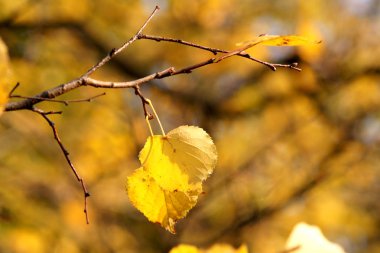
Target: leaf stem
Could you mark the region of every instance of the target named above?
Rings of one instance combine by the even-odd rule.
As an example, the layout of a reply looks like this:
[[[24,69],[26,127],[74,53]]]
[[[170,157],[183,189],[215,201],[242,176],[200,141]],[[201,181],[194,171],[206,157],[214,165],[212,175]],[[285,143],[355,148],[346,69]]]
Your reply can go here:
[[[147,101],[151,108],[155,117],[156,118],[161,130],[163,136],[166,136],[166,134],[163,128],[160,120],[157,113],[156,112],[152,103],[150,99],[147,99]]]
[[[153,137],[154,134],[153,133],[149,118],[148,114],[145,118],[150,131],[151,136]]]

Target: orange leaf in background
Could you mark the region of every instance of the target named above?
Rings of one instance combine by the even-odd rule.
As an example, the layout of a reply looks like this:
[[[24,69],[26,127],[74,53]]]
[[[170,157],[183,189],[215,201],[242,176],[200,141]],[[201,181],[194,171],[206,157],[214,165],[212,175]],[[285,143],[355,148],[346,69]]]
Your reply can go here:
[[[259,44],[269,46],[301,46],[306,45],[317,44],[321,43],[321,41],[317,41],[304,36],[290,35],[281,36],[277,35],[261,35],[256,38],[256,39],[238,43],[235,45],[239,46],[243,46],[244,48],[243,50],[250,48]]]
[[[303,45],[318,44],[322,42],[320,41],[313,40],[307,37],[294,35],[287,35],[283,36],[275,35],[259,35],[256,39],[243,42],[236,43],[237,46],[241,46],[240,48],[231,51],[214,61],[218,62],[224,59],[240,53],[259,44],[269,46],[301,46]]]

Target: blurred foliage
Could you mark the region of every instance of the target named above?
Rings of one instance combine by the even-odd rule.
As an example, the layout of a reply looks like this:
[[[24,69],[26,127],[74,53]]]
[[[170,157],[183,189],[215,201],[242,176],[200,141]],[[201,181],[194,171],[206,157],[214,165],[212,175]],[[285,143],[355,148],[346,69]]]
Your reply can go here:
[[[7,48],[0,36],[0,115],[1,115],[4,109],[5,104],[7,103],[8,97],[8,90],[10,74],[9,58]]]
[[[61,83],[77,78],[113,48],[120,45],[134,34],[158,2],[162,9],[145,30],[147,34],[172,37],[219,48],[234,49],[236,42],[249,40],[260,34],[300,34],[323,40],[322,44],[310,47],[294,48],[257,47],[250,51],[255,57],[272,62],[286,63],[299,62],[302,73],[282,68],[274,72],[262,65],[237,57],[197,70],[190,74],[167,78],[144,85],[141,91],[154,102],[166,131],[185,124],[195,124],[207,130],[216,142],[219,158],[217,167],[197,205],[177,227],[177,235],[171,235],[157,225],[149,223],[129,202],[124,189],[125,180],[139,164],[137,156],[149,133],[144,120],[141,102],[131,90],[107,90],[107,95],[88,103],[71,104],[41,103],[38,107],[48,110],[63,110],[63,115],[51,116],[55,123],[76,167],[85,180],[91,193],[89,208],[90,225],[86,225],[83,210],[83,193],[52,136],[51,129],[38,115],[25,111],[2,113],[0,124],[0,252],[169,252],[171,248],[184,242],[206,249],[215,243],[247,244],[249,252],[272,253],[281,250],[292,227],[301,220],[319,226],[329,239],[342,245],[347,252],[379,252],[380,246],[380,145],[380,46],[380,0],[303,1],[213,0],[182,1],[168,0],[94,0],[90,1],[58,0],[0,0],[0,36],[8,48],[12,75],[4,79],[0,75],[1,87],[21,83],[15,94],[30,96]],[[211,53],[170,43],[149,41],[138,41],[93,76],[102,80],[131,80],[171,66],[180,68],[208,59]],[[102,91],[90,88],[82,88],[65,95],[61,99],[87,98]],[[4,48],[0,46],[0,69],[4,62]]]
[[[287,241],[286,246],[286,250],[293,252],[302,253],[317,253],[321,252],[328,253],[345,253],[342,247],[338,244],[331,242],[324,236],[322,232],[317,226],[314,226],[301,222],[295,225]]]

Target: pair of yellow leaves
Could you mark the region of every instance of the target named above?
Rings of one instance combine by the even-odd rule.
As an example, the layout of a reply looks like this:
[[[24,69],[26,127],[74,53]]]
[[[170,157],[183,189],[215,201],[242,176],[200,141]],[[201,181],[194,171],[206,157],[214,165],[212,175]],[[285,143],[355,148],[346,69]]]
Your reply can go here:
[[[154,135],[149,137],[140,153],[139,158],[142,166],[135,171],[128,179],[127,186],[127,191],[130,199],[134,206],[139,210],[152,222],[159,223],[163,227],[172,233],[175,233],[174,225],[178,219],[185,217],[189,210],[196,204],[198,197],[202,192],[202,182],[212,173],[217,161],[217,157],[216,148],[211,138],[203,129],[193,126],[181,126],[169,132],[167,135]]]

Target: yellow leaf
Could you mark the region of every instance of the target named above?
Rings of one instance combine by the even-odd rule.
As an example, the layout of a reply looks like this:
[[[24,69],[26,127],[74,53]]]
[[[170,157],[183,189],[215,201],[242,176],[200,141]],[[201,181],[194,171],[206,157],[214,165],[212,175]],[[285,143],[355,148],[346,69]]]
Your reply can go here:
[[[127,189],[129,197],[134,206],[139,210],[152,222],[159,223],[163,227],[172,233],[175,233],[174,226],[177,220],[186,216],[188,211],[196,204],[198,196],[202,192],[202,188],[200,184],[187,186],[188,190],[167,190],[164,186],[160,184],[142,167],[139,167],[128,179],[128,184]],[[170,174],[165,176],[170,177]],[[172,180],[176,180],[174,177]]]
[[[300,20],[300,21],[297,28],[298,33],[301,34],[305,35],[309,37],[319,38],[323,38],[323,36],[321,31],[317,24],[314,23],[316,22],[311,20],[314,20],[309,18],[311,17],[305,17],[304,19]],[[325,49],[322,45],[317,47],[301,47],[298,51],[301,58],[310,61],[315,61],[321,58],[322,54]]]
[[[185,244],[181,244],[171,249],[169,253],[200,253],[200,252],[197,247],[190,245]]]
[[[261,35],[256,38],[256,39],[244,42],[237,43],[236,45],[239,46],[243,46],[244,48],[243,50],[250,48],[259,44],[269,46],[300,46],[304,45],[317,44],[322,42],[320,41],[313,40],[307,37],[294,35],[278,36],[280,35]]]
[[[160,135],[156,135],[149,137],[140,153],[139,158],[142,166],[138,169],[128,178],[127,187],[127,191],[130,199],[134,206],[144,214],[150,221],[159,223],[170,232],[175,233],[174,226],[177,220],[186,216],[188,212],[196,203],[199,195],[202,191],[202,183],[212,172],[216,165],[217,156],[216,152],[216,148],[211,138],[203,129],[193,126],[180,126],[164,136]]]
[[[208,253],[248,253],[248,250],[246,245],[242,245],[237,249],[236,249],[231,246],[227,244],[216,244],[207,250],[203,252]]]
[[[248,253],[248,250],[246,245],[242,245],[237,249],[233,248],[233,247],[227,244],[214,244],[213,246],[208,249],[198,249],[197,247],[190,245],[185,244],[181,244],[177,246],[171,249],[172,250],[168,253]]]
[[[291,251],[297,253],[346,253],[341,246],[335,243],[329,241],[322,233],[320,229],[316,226],[312,226],[301,222],[296,225],[293,229],[287,241],[286,245],[286,249],[297,248],[297,250]]]

